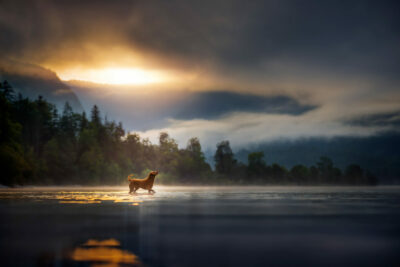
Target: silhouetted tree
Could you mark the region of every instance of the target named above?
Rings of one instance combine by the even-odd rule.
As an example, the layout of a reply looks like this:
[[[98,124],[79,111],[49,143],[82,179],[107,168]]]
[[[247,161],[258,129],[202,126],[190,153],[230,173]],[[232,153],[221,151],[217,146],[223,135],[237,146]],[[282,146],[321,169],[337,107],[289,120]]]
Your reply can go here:
[[[199,183],[205,180],[210,179],[211,173],[211,168],[205,160],[204,154],[202,151],[200,142],[198,138],[194,137],[189,140],[187,144],[186,149],[182,149],[179,151],[180,159],[177,168],[180,177],[180,181],[187,183]]]
[[[0,83],[0,88],[1,92],[5,98],[9,101],[14,101],[15,95],[14,89],[12,87],[5,79],[3,83]]]
[[[350,184],[359,184],[362,182],[364,175],[362,168],[359,165],[355,164],[351,164],[347,166],[345,170],[345,176],[346,182],[348,182]]]
[[[91,111],[91,122],[94,128],[99,128],[101,125],[101,121],[100,112],[97,106],[98,105],[94,105]]]
[[[378,180],[376,176],[370,172],[368,171],[366,171],[365,176],[367,184],[372,185],[376,185],[378,184]]]
[[[320,183],[319,178],[319,171],[317,167],[313,166],[312,165],[309,169],[309,175],[310,183],[315,184],[316,184]]]
[[[247,172],[248,176],[254,179],[255,178],[262,178],[266,173],[267,166],[264,160],[264,153],[262,152],[253,152],[249,154],[248,155],[248,161]]]
[[[10,85],[5,81],[1,86],[2,90],[0,92],[0,156],[1,168],[0,183],[6,185],[23,184],[27,178],[31,178],[34,166],[30,163],[29,154],[24,152],[23,147],[21,144],[21,133],[22,125],[16,121],[14,116],[15,110],[10,96],[13,91]]]
[[[89,125],[89,122],[86,116],[86,114],[84,111],[81,115],[79,122],[79,131],[81,132],[86,129],[88,129]]]
[[[273,163],[270,169],[271,174],[270,174],[272,179],[274,182],[275,183],[285,183],[286,181],[288,171],[287,170],[285,167],[280,165],[276,163]]]
[[[331,159],[327,157],[323,156],[322,156],[317,163],[317,167],[319,172],[319,175],[324,182],[331,182],[334,176],[333,171],[333,163]]]
[[[309,170],[306,166],[302,165],[296,165],[292,167],[290,171],[290,176],[291,182],[298,184],[304,184],[308,183],[308,180],[310,176],[310,172]]]
[[[217,144],[217,149],[214,156],[215,166],[216,169],[219,174],[231,174],[231,173],[236,166],[237,162],[234,158],[234,155],[230,146],[229,141],[223,141]]]
[[[176,173],[179,162],[179,151],[178,146],[175,140],[169,136],[169,134],[165,132],[161,132],[159,136],[159,153],[157,153],[158,169],[161,171],[165,172]]]

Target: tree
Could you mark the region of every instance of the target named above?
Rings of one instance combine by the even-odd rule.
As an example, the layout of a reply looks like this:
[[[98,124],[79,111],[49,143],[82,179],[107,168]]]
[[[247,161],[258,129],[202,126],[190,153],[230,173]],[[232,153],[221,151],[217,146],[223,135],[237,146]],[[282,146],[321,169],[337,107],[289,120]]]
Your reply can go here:
[[[169,134],[165,132],[161,132],[159,136],[159,152],[157,156],[158,160],[158,168],[162,171],[164,171],[172,173],[177,173],[177,167],[179,162],[179,158],[180,156],[178,152],[179,151],[178,146],[176,142],[173,138],[170,138]]]
[[[319,176],[319,172],[317,167],[313,166],[312,165],[309,169],[309,175],[310,183],[317,184],[319,183],[319,179],[318,181]]]
[[[89,122],[86,116],[86,114],[84,111],[81,115],[79,123],[79,131],[81,132],[89,127]]]
[[[274,183],[282,183],[286,182],[287,172],[286,168],[285,167],[280,165],[276,163],[272,164],[272,165],[270,170],[272,179],[276,182]]]
[[[125,131],[123,127],[122,122],[119,122],[118,125],[116,125],[112,135],[113,135],[114,140],[118,141],[119,142],[124,135],[125,137]]]
[[[323,156],[322,155],[317,163],[317,167],[319,172],[319,176],[326,182],[331,182],[331,181],[333,177],[333,163],[331,159],[327,157]]]
[[[159,142],[160,150],[164,153],[173,153],[178,151],[178,146],[175,140],[171,138],[167,132],[161,132],[159,136]]]
[[[230,146],[230,145],[229,141],[223,141],[217,144],[217,149],[215,153],[214,158],[216,170],[219,174],[231,174],[237,163],[238,162],[234,159],[234,155]]]
[[[200,142],[198,138],[196,137],[192,137],[194,138],[190,138],[187,144],[186,150],[192,154],[194,158],[195,157],[200,158],[204,158],[204,154],[203,154]]]
[[[198,138],[194,137],[188,141],[186,148],[179,151],[180,156],[179,158],[179,162],[177,167],[178,173],[181,178],[179,180],[185,183],[193,182],[198,184],[200,180],[208,179],[210,175],[211,171],[211,167],[209,165],[205,160],[204,154],[202,151],[200,142]]]
[[[370,172],[368,171],[366,171],[365,176],[367,184],[372,185],[376,185],[378,184],[378,180],[376,176]]]
[[[14,89],[12,87],[8,82],[7,80],[3,80],[5,81],[2,83],[0,83],[0,89],[4,97],[9,101],[14,101],[15,95]]]
[[[267,168],[266,164],[264,160],[264,153],[262,152],[253,152],[249,154],[248,155],[248,161],[247,172],[248,176],[253,177],[259,177],[264,176]]]
[[[290,177],[292,182],[299,184],[304,184],[308,182],[310,176],[310,172],[308,168],[306,166],[302,165],[294,165],[290,171]]]
[[[1,86],[3,90],[0,91],[0,157],[1,167],[0,184],[8,185],[21,184],[27,182],[26,178],[31,178],[33,169],[26,157],[21,144],[21,133],[22,125],[16,121],[14,117],[15,109],[12,102],[10,100],[10,95],[13,90],[11,86],[5,81]]]
[[[345,176],[346,182],[350,183],[351,184],[359,184],[363,183],[364,172],[360,166],[356,164],[351,164],[347,166],[345,170]]]
[[[64,106],[64,110],[63,111],[62,116],[60,119],[60,126],[61,134],[65,137],[63,138],[67,138],[71,141],[75,142],[75,138],[79,131],[79,125],[81,120],[81,116],[80,115],[73,112],[72,108],[68,102],[66,102]]]
[[[99,128],[101,125],[101,120],[99,108],[98,109],[97,105],[94,105],[91,111],[91,123],[94,128]]]

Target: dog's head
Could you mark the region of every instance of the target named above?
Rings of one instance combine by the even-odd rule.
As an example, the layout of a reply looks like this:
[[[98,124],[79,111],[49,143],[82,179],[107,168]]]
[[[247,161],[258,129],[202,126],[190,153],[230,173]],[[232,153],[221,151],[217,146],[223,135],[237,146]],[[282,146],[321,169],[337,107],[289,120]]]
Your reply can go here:
[[[154,176],[155,177],[158,173],[158,171],[151,171],[149,175],[150,176]]]

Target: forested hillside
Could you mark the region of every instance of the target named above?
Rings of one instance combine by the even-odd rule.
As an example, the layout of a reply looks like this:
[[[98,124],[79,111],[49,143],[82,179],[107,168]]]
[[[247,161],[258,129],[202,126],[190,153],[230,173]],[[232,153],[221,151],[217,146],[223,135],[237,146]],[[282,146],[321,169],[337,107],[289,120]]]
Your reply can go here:
[[[266,165],[263,152],[252,152],[248,154],[248,164],[241,163],[236,160],[228,141],[219,142],[214,155],[215,171],[206,163],[199,139],[195,137],[188,140],[186,148],[179,148],[176,141],[164,132],[160,132],[158,144],[152,144],[148,139],[142,138],[136,133],[126,133],[122,124],[102,117],[101,112],[95,104],[91,110],[90,114],[76,113],[67,102],[60,113],[54,105],[39,96],[35,101],[25,97],[20,94],[16,95],[11,85],[6,80],[0,84],[0,146],[1,176],[0,185],[55,185],[68,184],[91,185],[113,185],[125,183],[127,175],[132,173],[139,177],[144,177],[149,170],[159,170],[158,183],[171,184],[296,184],[304,185],[313,184],[376,184],[377,180],[374,176],[357,165],[351,163],[343,170],[337,168],[329,158],[323,157],[313,166],[296,165],[289,170],[278,164]]]

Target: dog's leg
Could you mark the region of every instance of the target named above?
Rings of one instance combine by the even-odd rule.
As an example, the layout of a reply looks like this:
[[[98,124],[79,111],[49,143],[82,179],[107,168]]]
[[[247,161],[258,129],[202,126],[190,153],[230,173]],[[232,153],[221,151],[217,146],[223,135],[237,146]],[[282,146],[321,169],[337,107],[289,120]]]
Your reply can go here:
[[[149,189],[151,190],[148,190],[149,194],[153,194],[156,193],[153,189]]]

